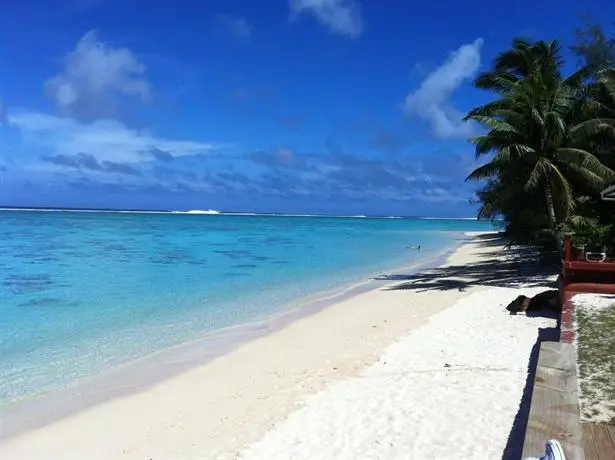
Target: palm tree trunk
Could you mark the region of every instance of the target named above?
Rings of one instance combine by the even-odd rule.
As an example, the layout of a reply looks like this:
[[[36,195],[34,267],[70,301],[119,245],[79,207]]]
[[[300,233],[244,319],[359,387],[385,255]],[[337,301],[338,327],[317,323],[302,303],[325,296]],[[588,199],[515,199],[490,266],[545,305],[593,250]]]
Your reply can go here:
[[[547,208],[552,229],[555,229],[557,222],[554,205],[553,198],[552,188],[550,183],[547,183],[545,189],[545,195]]]
[[[557,221],[553,199],[553,194],[551,184],[547,182],[545,189],[545,193],[546,203],[550,222],[557,249],[563,258],[563,235],[556,230]]]

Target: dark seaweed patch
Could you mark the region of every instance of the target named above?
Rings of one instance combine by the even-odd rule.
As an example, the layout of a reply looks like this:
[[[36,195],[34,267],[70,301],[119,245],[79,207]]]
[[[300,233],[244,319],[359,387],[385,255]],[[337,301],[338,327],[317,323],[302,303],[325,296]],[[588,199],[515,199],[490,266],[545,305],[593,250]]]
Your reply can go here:
[[[57,261],[57,258],[47,255],[43,252],[36,253],[30,252],[25,252],[19,253],[13,255],[13,259],[19,259],[23,261],[23,263],[32,264],[48,262],[53,262]]]
[[[155,257],[150,258],[150,262],[160,265],[189,264],[194,265],[202,265],[206,264],[206,261],[192,256],[189,252],[182,250],[163,250],[159,251]]]
[[[249,276],[249,274],[244,272],[228,272],[223,275],[226,277],[232,278],[233,277],[244,277]]]
[[[195,265],[202,266],[207,265],[207,262],[204,260],[191,260],[186,262],[191,265]]]
[[[257,267],[257,265],[253,264],[236,264],[238,265],[233,265],[232,268],[243,269],[252,269]]]
[[[55,262],[59,260],[56,257],[52,256],[43,256],[38,259],[38,261],[43,262]]]
[[[72,256],[77,258],[81,258],[88,257],[89,255],[89,254],[85,252],[75,251],[66,251],[64,254],[68,256]]]
[[[43,307],[64,306],[68,306],[66,305],[74,306],[78,305],[78,302],[67,302],[60,299],[54,298],[38,298],[36,299],[32,299],[20,304],[20,306],[25,307]]]
[[[18,253],[13,255],[13,257],[17,259],[27,259],[36,258],[39,256],[35,253]]]
[[[247,257],[251,255],[251,252],[248,250],[217,250],[213,252],[219,254],[220,254],[233,259],[239,259]]]
[[[283,237],[274,236],[265,238],[263,242],[266,244],[292,244],[296,243],[296,241],[287,237]]]
[[[110,244],[112,245],[107,245],[103,247],[104,252],[105,251],[112,252],[126,252],[129,250],[125,246],[117,244]]]
[[[54,284],[49,275],[44,274],[18,275],[9,275],[3,280],[3,285],[12,289],[14,293],[21,294],[42,291]]]

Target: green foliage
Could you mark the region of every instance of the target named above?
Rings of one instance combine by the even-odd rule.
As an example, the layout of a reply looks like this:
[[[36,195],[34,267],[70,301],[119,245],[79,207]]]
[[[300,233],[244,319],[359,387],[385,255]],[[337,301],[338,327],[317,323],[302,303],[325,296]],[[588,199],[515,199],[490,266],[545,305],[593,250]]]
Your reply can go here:
[[[615,65],[615,33],[610,38],[600,25],[588,19],[582,27],[576,29],[576,43],[570,47],[572,52],[577,55],[584,64],[595,64],[607,66],[611,66]]]
[[[565,231],[572,231],[573,235],[572,238],[574,247],[585,247],[586,250],[597,252],[601,252],[605,250],[610,254],[615,254],[615,227],[611,225],[602,225],[595,223],[581,226],[572,224],[566,225]]]
[[[472,139],[477,159],[488,157],[488,161],[469,174],[468,180],[486,180],[485,185],[476,192],[480,205],[479,218],[504,217],[506,231],[513,241],[522,244],[538,244],[555,249],[564,226],[585,216],[596,217],[596,222],[609,223],[599,199],[599,192],[615,180],[615,153],[612,147],[615,137],[615,70],[591,63],[564,77],[562,70],[564,63],[559,43],[516,39],[510,49],[497,56],[491,69],[476,77],[475,86],[495,93],[496,99],[469,112],[465,119],[476,121],[485,127],[485,133]]]

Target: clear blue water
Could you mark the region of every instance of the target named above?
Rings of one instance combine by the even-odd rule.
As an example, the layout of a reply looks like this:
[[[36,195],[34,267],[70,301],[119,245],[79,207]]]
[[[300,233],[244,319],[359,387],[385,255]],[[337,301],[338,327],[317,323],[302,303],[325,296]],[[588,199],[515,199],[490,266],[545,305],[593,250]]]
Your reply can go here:
[[[0,406],[65,386],[168,347],[201,337],[209,332],[266,317],[284,310],[299,299],[315,292],[358,281],[433,254],[454,243],[455,236],[446,232],[491,229],[490,223],[462,220],[429,220],[203,215],[0,211]],[[406,248],[407,244],[422,244],[421,253]]]

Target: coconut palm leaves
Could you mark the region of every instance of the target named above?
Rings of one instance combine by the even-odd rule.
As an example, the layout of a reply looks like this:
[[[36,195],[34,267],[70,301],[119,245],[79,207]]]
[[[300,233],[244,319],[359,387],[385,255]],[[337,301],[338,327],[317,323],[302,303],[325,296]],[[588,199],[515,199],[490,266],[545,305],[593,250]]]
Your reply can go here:
[[[475,82],[477,87],[493,91],[498,97],[495,101],[474,109],[466,116],[466,120],[474,120],[486,128],[486,133],[470,140],[474,143],[477,159],[489,154],[490,160],[469,174],[468,180],[497,178],[503,187],[519,188],[519,193],[540,193],[544,199],[542,211],[548,219],[552,228],[569,216],[575,207],[575,189],[577,185],[594,190],[599,190],[615,177],[615,173],[601,162],[591,148],[593,138],[614,133],[615,117],[609,118],[603,104],[588,97],[591,89],[585,84],[589,76],[596,75],[596,67],[585,67],[566,78],[561,77],[563,61],[558,41],[533,43],[522,40],[514,40],[512,49],[498,55],[491,70],[478,76]],[[615,71],[603,72],[599,85],[603,93],[615,95]]]

